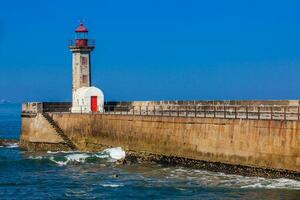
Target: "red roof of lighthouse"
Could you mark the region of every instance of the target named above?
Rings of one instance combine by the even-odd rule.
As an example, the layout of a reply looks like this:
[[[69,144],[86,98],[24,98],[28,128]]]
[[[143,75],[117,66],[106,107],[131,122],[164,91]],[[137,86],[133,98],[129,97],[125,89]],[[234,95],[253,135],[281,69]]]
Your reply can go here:
[[[79,23],[81,24],[76,28],[75,32],[88,32],[88,30],[84,25],[83,23]]]

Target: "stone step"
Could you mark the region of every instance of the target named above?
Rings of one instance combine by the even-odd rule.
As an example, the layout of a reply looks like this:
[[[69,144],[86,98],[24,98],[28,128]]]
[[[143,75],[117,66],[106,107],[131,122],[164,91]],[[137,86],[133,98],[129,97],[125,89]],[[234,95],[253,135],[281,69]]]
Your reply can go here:
[[[73,143],[58,125],[52,118],[48,113],[42,113],[43,116],[54,129],[58,135],[62,138],[71,150],[77,150],[76,146]]]

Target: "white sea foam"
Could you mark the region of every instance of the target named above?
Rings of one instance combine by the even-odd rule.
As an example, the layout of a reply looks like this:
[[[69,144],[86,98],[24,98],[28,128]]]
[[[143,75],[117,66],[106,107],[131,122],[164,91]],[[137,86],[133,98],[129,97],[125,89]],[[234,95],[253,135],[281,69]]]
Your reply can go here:
[[[61,160],[55,157],[56,156],[51,156],[49,159],[53,162],[61,166],[66,165],[71,162],[84,163],[85,163],[86,159],[90,157],[91,156],[85,153],[78,153],[76,154],[72,154],[66,155],[64,156],[64,160]]]
[[[119,187],[123,187],[123,185],[119,184],[100,184],[104,187],[110,187],[114,188]]]
[[[29,156],[29,159],[33,159],[40,160],[44,158],[41,156]]]
[[[115,162],[117,160],[124,159],[126,154],[125,153],[120,147],[115,147],[117,148],[111,148],[103,150],[105,151],[95,153],[91,153],[74,151],[61,151],[57,152],[49,151],[47,152],[48,154],[44,156],[31,156],[28,158],[33,159],[47,159],[54,163],[55,163],[60,166],[69,165],[67,164],[74,163],[86,163],[89,159],[90,163],[98,159],[110,159],[107,161],[111,162]]]
[[[68,153],[76,153],[81,151],[47,151],[48,154],[55,154]]]
[[[103,151],[105,153],[109,154],[110,157],[117,160],[124,159],[126,155],[125,151],[120,147],[116,147],[114,148],[110,148]]]
[[[259,188],[268,189],[283,189],[300,190],[300,181],[289,179],[283,178],[273,179],[258,177],[247,177],[239,175],[226,174],[218,172],[213,172],[202,170],[198,170],[180,167],[181,168],[167,167],[165,168],[161,168],[152,173],[161,175],[162,171],[166,176],[165,180],[176,179],[182,179],[189,182],[189,184],[196,184],[203,185],[209,187],[241,188],[244,189],[255,189]],[[41,156],[31,156],[30,159],[46,159],[60,166],[64,166],[73,163],[78,163],[101,162],[103,161],[108,162],[115,161],[120,159],[124,159],[126,155],[125,151],[119,147],[114,148],[110,148],[100,152],[95,153],[79,152],[49,152],[49,154]],[[122,185],[106,183],[101,186],[106,187],[122,187]]]
[[[102,158],[102,159],[106,158],[110,158],[110,156],[105,154],[95,154],[93,155],[97,158]]]
[[[19,146],[19,144],[17,143],[13,143],[9,144],[5,147],[8,148],[18,148]]]
[[[87,158],[91,156],[85,153],[78,153],[76,154],[71,154],[66,156],[67,160],[72,161],[80,162],[84,162],[86,159]]]
[[[167,173],[167,178],[172,179],[177,178],[175,179],[182,178],[188,180],[192,183],[203,185],[210,187],[223,187],[245,188],[249,189],[254,188],[254,189],[258,188],[271,189],[283,189],[300,190],[300,181],[284,178],[272,179],[268,178],[256,177],[247,177],[239,175],[225,174],[223,173],[213,172],[202,170],[197,170],[182,168],[171,169],[166,167],[164,171]]]
[[[300,190],[300,181],[293,180],[284,178],[281,178],[277,179],[268,179],[260,180],[259,182],[255,182],[255,183],[242,186],[240,187],[243,188],[259,188],[276,189],[295,189]]]
[[[5,145],[1,145],[0,147],[3,148],[18,148],[19,146],[19,144],[17,143],[6,143]]]
[[[55,159],[51,158],[49,159],[58,165],[61,166],[67,165],[68,162],[66,161],[56,161]]]

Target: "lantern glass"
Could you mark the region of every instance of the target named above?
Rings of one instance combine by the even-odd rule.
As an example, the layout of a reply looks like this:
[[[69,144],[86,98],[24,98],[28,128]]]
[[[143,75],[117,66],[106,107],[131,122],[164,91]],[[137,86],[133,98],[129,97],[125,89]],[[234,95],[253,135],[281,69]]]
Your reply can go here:
[[[87,32],[77,32],[75,37],[77,38],[75,39],[87,39]]]

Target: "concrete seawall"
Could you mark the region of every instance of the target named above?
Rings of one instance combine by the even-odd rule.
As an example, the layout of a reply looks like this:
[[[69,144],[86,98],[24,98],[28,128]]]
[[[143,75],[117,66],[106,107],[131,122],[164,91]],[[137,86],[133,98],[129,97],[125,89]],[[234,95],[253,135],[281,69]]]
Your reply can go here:
[[[151,155],[159,155],[165,157],[173,158],[174,157],[202,161],[223,163],[238,166],[245,166],[268,169],[278,171],[282,170],[297,174],[299,179],[300,167],[300,130],[299,121],[260,120],[201,118],[154,116],[107,115],[95,114],[50,113],[53,119],[76,146],[79,150],[86,151],[98,151],[111,146],[120,146],[129,152],[141,153]],[[37,116],[33,117],[22,118],[22,126],[21,147],[30,150],[52,150],[63,148],[67,148],[60,137],[55,136],[55,133],[51,132],[52,128],[42,124],[44,119],[41,119],[41,114],[37,114]],[[45,128],[41,132],[41,126]]]
[[[68,150],[69,148],[65,145],[64,141],[56,132],[53,128],[42,115],[41,113],[36,113],[38,114],[25,114],[27,115],[22,114],[21,136],[20,137],[20,147],[27,150],[32,151],[36,151],[45,150],[43,151],[52,150],[54,151],[59,150]]]

